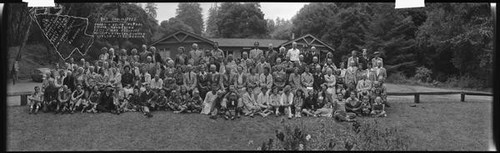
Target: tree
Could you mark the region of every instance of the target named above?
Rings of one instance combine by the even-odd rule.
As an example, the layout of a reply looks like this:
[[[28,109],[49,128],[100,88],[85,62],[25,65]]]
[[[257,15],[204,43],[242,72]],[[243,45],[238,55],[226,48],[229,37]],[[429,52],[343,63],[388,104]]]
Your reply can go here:
[[[221,37],[228,38],[263,38],[267,37],[267,23],[262,12],[258,3],[223,3],[220,8],[218,13],[219,21],[217,25],[221,34]]]
[[[202,8],[201,8],[199,3],[179,3],[178,7],[176,11],[176,19],[190,26],[194,31],[194,33],[202,35],[201,34],[203,30],[204,32],[204,25],[202,13]]]
[[[493,46],[492,42],[493,34],[493,27],[491,15],[489,8],[489,4],[485,3],[469,4],[434,4],[430,5],[426,11],[428,18],[419,29],[417,33],[417,44],[428,51],[425,53],[433,57],[433,70],[450,75],[457,74],[461,76],[467,75],[471,75],[491,82]]]
[[[151,17],[154,19],[156,19],[157,15],[157,5],[154,3],[147,3],[145,9],[146,13]]]
[[[182,21],[176,18],[170,18],[169,20],[165,20],[160,23],[160,28],[159,26],[158,31],[155,35],[153,39],[155,41],[162,38],[167,35],[173,33],[177,31],[182,30],[190,32],[194,32],[193,28],[186,24]]]
[[[207,37],[215,38],[220,37],[220,32],[217,25],[219,17],[218,16],[218,10],[217,6],[215,7],[211,7],[209,10],[209,15],[207,21],[207,28],[205,33]]]
[[[278,17],[277,19],[276,17],[276,24],[270,33],[271,38],[276,39],[280,39],[287,40],[291,39],[291,35],[293,26],[290,20],[285,20]]]

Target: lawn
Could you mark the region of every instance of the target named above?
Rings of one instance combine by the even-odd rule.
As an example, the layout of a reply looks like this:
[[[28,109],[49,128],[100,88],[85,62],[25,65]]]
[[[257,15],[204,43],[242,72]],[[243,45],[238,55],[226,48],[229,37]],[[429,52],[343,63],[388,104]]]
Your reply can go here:
[[[135,112],[126,113],[119,115],[107,114],[64,114],[40,113],[36,115],[29,115],[25,107],[13,106],[8,108],[7,133],[7,150],[12,151],[42,151],[61,150],[65,151],[80,150],[255,150],[263,142],[274,137],[274,131],[282,126],[280,122],[283,117],[270,116],[266,118],[258,116],[254,118],[245,117],[234,121],[227,121],[223,119],[211,120],[206,116],[198,114],[176,114],[169,112],[153,112],[154,118],[146,118]],[[375,119],[384,126],[397,128],[407,134],[410,138],[409,150],[454,150],[477,151],[487,150],[492,133],[491,101],[475,101],[461,102],[457,100],[439,101],[426,100],[414,107],[410,107],[412,99],[403,98],[391,98],[392,107],[388,109],[388,117]],[[310,130],[305,132],[312,135],[312,140],[317,137],[316,129],[320,128],[322,123],[335,124],[334,126],[350,126],[351,123],[340,123],[332,122],[330,118],[317,118],[304,117],[285,121],[290,123],[304,125]],[[359,118],[366,121],[372,118]]]

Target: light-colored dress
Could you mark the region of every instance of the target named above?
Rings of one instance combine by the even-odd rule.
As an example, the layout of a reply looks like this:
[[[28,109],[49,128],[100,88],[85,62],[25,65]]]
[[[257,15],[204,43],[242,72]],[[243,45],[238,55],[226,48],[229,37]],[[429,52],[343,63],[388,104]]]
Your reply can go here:
[[[212,92],[208,92],[206,95],[206,96],[203,102],[203,108],[200,114],[204,114],[209,115],[212,110],[215,103],[215,99],[217,98],[217,95]]]

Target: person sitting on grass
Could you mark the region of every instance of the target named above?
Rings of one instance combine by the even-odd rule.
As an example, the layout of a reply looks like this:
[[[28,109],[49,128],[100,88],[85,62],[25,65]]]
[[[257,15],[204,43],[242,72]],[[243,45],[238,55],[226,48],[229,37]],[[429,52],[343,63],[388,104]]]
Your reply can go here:
[[[306,114],[307,116],[311,116],[315,117],[314,112],[316,111],[317,107],[317,98],[318,98],[314,91],[315,90],[309,90],[309,92],[304,101],[304,103],[302,109],[302,113]]]
[[[55,81],[53,78],[49,78],[49,84],[45,89],[43,94],[43,98],[42,109],[44,113],[55,110],[55,108],[57,104],[58,93],[58,89],[55,85]]]
[[[29,104],[29,114],[35,113],[34,114],[38,113],[39,110],[43,101],[43,94],[40,90],[40,88],[39,86],[35,86],[34,89],[35,90],[34,94],[29,97],[28,96]]]
[[[257,103],[253,96],[252,89],[250,88],[245,88],[243,87],[240,92],[242,95],[242,97],[241,98],[244,106],[243,107],[243,111],[245,114],[245,116],[248,116],[253,117],[255,113],[258,113],[260,109],[260,108]]]
[[[376,97],[372,106],[372,110],[371,114],[375,117],[385,117],[387,116],[385,110],[385,105],[384,105],[381,97]]]
[[[202,109],[202,107],[201,105],[203,101],[200,95],[200,92],[195,88],[192,95],[193,95],[189,101],[188,99],[187,107],[187,111],[190,112],[196,113],[200,113]]]
[[[138,89],[137,87],[133,89],[133,93],[131,94],[129,94],[128,100],[129,102],[131,112],[132,111],[140,111],[142,110],[142,106],[140,102],[141,99],[140,98],[139,87]]]
[[[116,108],[117,114],[123,113],[125,108],[128,104],[128,100],[127,102],[126,97],[127,95],[125,91],[121,86],[117,86],[114,94],[115,98],[114,97],[114,102],[117,107]]]
[[[105,86],[105,92],[101,94],[99,99],[97,103],[97,111],[100,112],[107,112],[116,113],[116,105],[114,105],[114,103],[113,90],[111,86],[107,86],[106,88]]]
[[[181,85],[179,95],[179,99],[177,103],[178,106],[178,110],[176,111],[173,112],[175,113],[180,113],[187,112],[188,106],[188,102],[191,98],[191,97],[188,91],[187,87]]]
[[[370,102],[369,95],[365,92],[360,95],[361,107],[361,109],[362,115],[366,116],[370,115],[370,112],[372,107]]]
[[[293,104],[294,95],[291,91],[291,87],[290,85],[286,85],[283,90],[280,101],[281,107],[284,107],[285,112],[288,116],[288,117],[290,120],[293,116],[291,109],[291,108],[294,103]]]
[[[159,95],[157,96],[155,100],[158,108],[158,110],[162,110],[163,111],[167,110],[167,105],[168,99],[166,95],[166,89],[160,89],[159,91]]]
[[[99,91],[97,86],[94,86],[92,89],[92,90],[88,97],[88,105],[83,105],[82,111],[86,111],[90,113],[91,112],[96,113],[97,111],[97,107],[98,101],[100,97],[101,92]]]
[[[215,104],[215,100],[217,97],[217,90],[219,86],[220,85],[216,83],[212,83],[211,86],[211,91],[207,93],[203,102],[202,106],[203,106],[202,110],[200,114],[202,114],[209,115],[210,113],[213,109]]]
[[[330,101],[328,97],[320,95],[319,95],[317,99],[319,101],[316,103],[322,103],[323,106],[315,111],[313,116],[320,117],[332,117],[333,112],[333,108],[332,103],[334,103]]]
[[[217,90],[216,96],[213,103],[213,106],[210,112],[209,111],[210,117],[208,118],[212,119],[216,119],[218,115],[222,115],[224,116],[226,115],[226,111],[222,106],[223,99],[225,98],[225,91],[221,90],[219,90],[218,92]]]
[[[71,94],[71,98],[69,107],[71,112],[69,113],[73,114],[77,108],[79,108],[81,104],[84,99],[83,96],[85,92],[84,91],[81,84],[78,84],[75,91]]]
[[[225,96],[221,104],[223,111],[224,109],[226,113],[225,117],[226,121],[228,119],[234,120],[235,118],[239,118],[242,110],[242,100],[236,90],[236,88],[234,85],[230,85],[229,87],[229,91]]]
[[[258,113],[262,116],[265,117],[272,113],[272,106],[270,104],[270,90],[269,92],[267,86],[262,86],[261,89],[261,91],[257,97],[257,101],[256,101],[259,107],[262,112]]]
[[[63,85],[60,89],[58,93],[58,101],[56,111],[55,113],[63,113],[67,111],[69,106],[69,101],[71,96],[71,92],[67,85]]]
[[[346,110],[345,106],[345,102],[343,98],[344,96],[340,94],[338,94],[337,99],[335,103],[336,107],[334,107],[335,109],[333,115],[334,119],[341,122],[345,121],[350,122],[356,121],[355,117],[357,116],[355,115],[350,115],[350,113],[347,113]]]
[[[387,102],[387,91],[386,86],[381,83],[383,82],[378,81],[374,81],[374,84],[372,90],[371,98],[374,99],[377,97],[381,97],[382,101],[382,102],[386,107],[390,107],[388,103]]]
[[[358,100],[360,99],[356,98],[356,93],[353,91],[350,92],[350,97],[346,99],[346,112],[350,112],[354,113],[359,116],[361,116],[362,112],[362,107],[361,109],[362,103]]]
[[[295,117],[300,118],[301,116],[301,112],[304,102],[305,97],[304,93],[302,89],[298,89],[297,88],[296,93],[294,97],[293,104],[294,102],[295,113]]]
[[[145,91],[141,93],[140,98],[141,107],[142,105],[142,110],[145,116],[148,117],[152,117],[152,114],[150,112],[150,108],[153,104],[153,100],[155,96],[155,94],[151,89],[151,88],[147,83],[145,86],[146,90]]]
[[[276,86],[272,88],[272,91],[269,96],[269,103],[271,107],[272,111],[273,109],[275,114],[277,116],[279,116],[279,109],[281,105],[280,102],[281,98],[281,94],[279,92],[279,87],[276,87]]]
[[[180,106],[181,100],[181,96],[179,92],[176,91],[178,90],[172,90],[168,101],[167,104],[168,109],[174,111],[174,112],[177,111],[181,110]]]

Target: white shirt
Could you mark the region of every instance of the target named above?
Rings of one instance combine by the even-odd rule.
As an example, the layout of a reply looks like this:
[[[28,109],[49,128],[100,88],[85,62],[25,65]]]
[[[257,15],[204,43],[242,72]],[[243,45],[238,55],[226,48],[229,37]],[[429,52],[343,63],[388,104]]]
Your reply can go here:
[[[163,84],[163,80],[159,78],[156,82],[156,79],[152,79],[151,82],[150,87],[153,89],[162,89]]]
[[[281,105],[289,105],[293,104],[293,100],[294,96],[293,93],[290,92],[288,95],[285,93],[282,94],[280,101]]]
[[[300,52],[299,49],[295,48],[297,49],[294,49],[292,48],[288,50],[287,55],[289,58],[290,56],[290,60],[296,62],[294,61],[299,61],[299,56]]]

